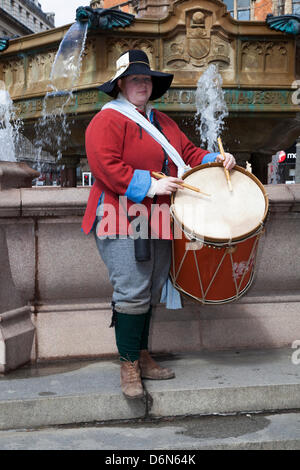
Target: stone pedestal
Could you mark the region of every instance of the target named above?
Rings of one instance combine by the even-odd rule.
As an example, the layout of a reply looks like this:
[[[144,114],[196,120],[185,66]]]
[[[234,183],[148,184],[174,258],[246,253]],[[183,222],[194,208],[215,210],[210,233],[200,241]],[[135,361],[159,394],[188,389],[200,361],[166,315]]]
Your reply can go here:
[[[5,312],[0,315],[0,373],[5,373],[11,370],[13,370],[25,364],[30,361],[33,344],[35,328],[31,320],[31,311],[29,306],[25,306],[20,308]]]
[[[38,333],[36,347],[32,360],[43,360],[65,358],[105,356],[116,354],[114,331],[109,328],[111,316],[110,298],[112,293],[106,269],[97,251],[93,235],[85,236],[79,228],[89,192],[88,188],[69,189],[57,188],[36,188],[21,190],[22,217],[16,229],[12,217],[7,219],[7,232],[10,266],[14,281],[31,301],[33,318]],[[261,242],[255,282],[246,295],[239,300],[228,305],[206,306],[186,301],[183,311],[170,311],[161,306],[154,312],[150,338],[151,349],[156,352],[197,351],[202,349],[255,348],[279,347],[291,344],[300,334],[300,325],[298,317],[299,303],[299,244],[297,238],[300,229],[299,206],[300,202],[299,185],[275,185],[266,187],[270,197],[270,213],[265,234]],[[23,250],[32,255],[22,260],[21,255]],[[20,261],[25,265],[20,270]]]
[[[1,240],[0,303],[3,320],[0,325],[8,325],[12,318],[21,319],[20,311],[25,305],[23,298],[30,303],[32,319],[37,331],[35,346],[32,350],[31,361],[59,359],[105,357],[117,354],[113,329],[109,327],[111,319],[111,297],[112,291],[106,268],[98,253],[93,234],[85,235],[80,228],[90,189],[86,187],[78,188],[40,188],[2,191],[0,199],[0,224]],[[300,229],[300,185],[279,185],[266,186],[270,201],[270,210],[265,233],[261,240],[257,260],[255,282],[241,299],[225,305],[204,305],[186,299],[182,310],[167,310],[161,305],[154,311],[150,335],[150,349],[156,353],[169,353],[224,349],[288,347],[300,337],[299,305],[300,251],[298,236]],[[11,349],[17,352],[21,341],[27,340],[21,346],[28,356],[28,346],[32,340],[32,326],[28,328],[29,315],[27,310],[27,325],[21,320],[22,334],[16,326],[15,346],[11,346],[8,341],[9,330],[0,337],[0,351]]]
[[[77,178],[76,171],[77,167],[80,163],[80,157],[77,155],[73,155],[67,154],[69,155],[63,155],[61,161],[61,187],[69,187],[69,188],[78,186],[77,185]]]
[[[28,253],[23,245],[22,252],[18,252],[12,238],[7,236],[11,228],[17,228],[17,239],[21,240],[23,235],[18,229],[22,209],[20,188],[31,188],[33,179],[39,177],[39,172],[32,169],[25,163],[9,162],[0,161],[0,168],[0,374],[16,368],[30,361],[35,329],[31,319],[31,309],[29,303],[29,298],[26,294],[26,290],[19,289],[17,285],[25,286],[22,282],[18,284],[18,276],[14,278],[13,269],[20,274],[25,266],[33,262],[27,258],[32,252]],[[34,278],[34,270],[29,273],[29,277]]]
[[[7,245],[6,232],[0,218],[0,264],[1,268],[0,273],[0,373],[4,373],[8,371],[16,368],[30,361],[35,329],[31,319],[31,310],[21,291],[16,288],[12,275],[9,255]],[[22,266],[22,260],[18,260],[19,270]]]
[[[20,188],[25,187],[30,188],[32,185],[32,180],[38,177],[41,174],[29,167],[26,163],[12,162],[0,161],[0,191],[13,188]]]

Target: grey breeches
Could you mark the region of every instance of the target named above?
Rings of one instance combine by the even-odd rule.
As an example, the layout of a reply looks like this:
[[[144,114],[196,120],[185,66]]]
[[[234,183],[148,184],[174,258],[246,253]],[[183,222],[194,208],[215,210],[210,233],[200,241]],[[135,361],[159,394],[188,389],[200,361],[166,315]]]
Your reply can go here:
[[[154,307],[160,300],[161,290],[168,276],[171,260],[171,240],[151,239],[151,260],[144,262],[137,262],[135,258],[134,249],[134,240],[130,238],[122,239],[123,238],[111,239],[107,238],[103,239],[99,239],[95,234],[96,241],[99,252],[108,270],[109,276],[113,289],[113,295],[112,299],[115,304],[116,311],[129,314],[142,314],[147,312],[152,304]]]

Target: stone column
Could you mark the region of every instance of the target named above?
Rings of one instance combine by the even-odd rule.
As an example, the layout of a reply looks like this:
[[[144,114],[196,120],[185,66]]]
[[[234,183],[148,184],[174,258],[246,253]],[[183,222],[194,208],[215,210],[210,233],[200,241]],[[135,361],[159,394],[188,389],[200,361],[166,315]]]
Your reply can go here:
[[[168,13],[170,5],[174,3],[174,0],[141,0],[138,4],[137,8],[138,16],[139,17],[160,18],[165,17]]]
[[[71,155],[67,154],[69,155],[63,155],[61,161],[61,187],[75,187],[77,186],[77,182],[76,169],[78,165],[80,162],[80,156],[76,155]]]
[[[0,190],[0,374],[8,372],[30,361],[35,329],[31,319],[31,310],[28,300],[27,280],[31,283],[33,271],[27,268],[32,261],[30,246],[27,242],[25,229],[20,216],[22,204],[21,199],[21,191],[17,189]],[[32,226],[25,224],[30,227],[27,233],[33,234]],[[21,256],[16,244],[21,243]]]
[[[298,137],[296,144],[296,159],[295,176],[295,183],[300,183],[300,137]]]
[[[253,153],[249,162],[251,164],[252,168],[252,172],[263,184],[267,184],[268,180],[268,165],[272,160],[272,155],[263,154],[257,153]]]
[[[292,6],[292,0],[286,0],[285,5],[285,9],[284,14],[292,14],[293,7]]]

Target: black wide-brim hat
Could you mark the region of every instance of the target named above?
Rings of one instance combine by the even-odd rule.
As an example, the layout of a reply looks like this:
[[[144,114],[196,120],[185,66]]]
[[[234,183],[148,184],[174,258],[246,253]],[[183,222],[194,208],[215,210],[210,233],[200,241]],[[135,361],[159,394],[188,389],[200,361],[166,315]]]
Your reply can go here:
[[[136,49],[125,51],[116,62],[116,73],[112,79],[106,82],[99,87],[99,90],[107,94],[112,97],[116,97],[118,92],[117,83],[119,79],[129,75],[148,75],[152,77],[153,87],[152,93],[149,99],[151,100],[155,100],[161,97],[169,88],[173,79],[173,74],[169,74],[151,70],[148,57],[144,51]]]

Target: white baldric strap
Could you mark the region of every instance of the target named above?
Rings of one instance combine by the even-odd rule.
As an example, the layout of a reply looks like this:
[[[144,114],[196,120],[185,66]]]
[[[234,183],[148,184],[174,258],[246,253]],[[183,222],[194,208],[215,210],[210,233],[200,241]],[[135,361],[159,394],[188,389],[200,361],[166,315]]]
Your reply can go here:
[[[128,117],[138,124],[161,145],[177,167],[178,169],[178,177],[181,177],[190,167],[186,165],[174,147],[172,146],[158,129],[140,113],[136,109],[134,105],[133,105],[120,93],[117,99],[113,100],[102,107],[102,110],[107,109],[113,109]],[[169,277],[163,287],[161,302],[166,304],[166,309],[178,309],[182,308],[181,298],[179,293],[172,284]]]
[[[122,96],[114,100],[113,100],[102,107],[102,110],[107,109],[113,109],[117,111],[126,116],[138,124],[156,141],[161,145],[177,167],[178,171],[177,175],[180,179],[183,174],[191,168],[190,166],[186,165],[181,157],[177,151],[168,141],[162,133],[136,109],[134,105],[133,105]]]

